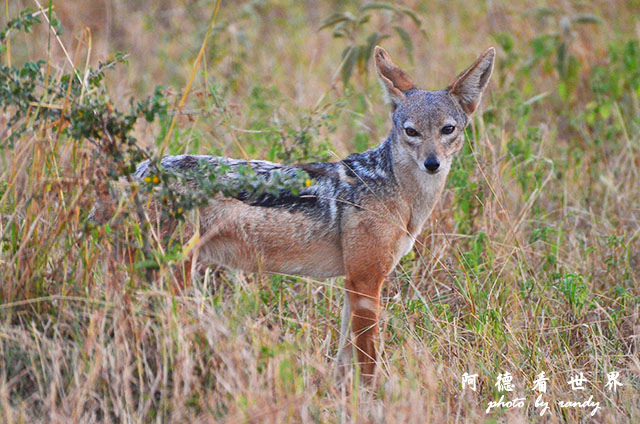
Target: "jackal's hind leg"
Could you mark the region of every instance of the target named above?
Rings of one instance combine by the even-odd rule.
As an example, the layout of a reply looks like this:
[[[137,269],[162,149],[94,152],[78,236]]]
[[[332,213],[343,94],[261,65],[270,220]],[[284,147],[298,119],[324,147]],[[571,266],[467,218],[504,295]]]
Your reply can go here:
[[[207,266],[199,259],[200,250],[208,243],[212,242],[215,238],[219,236],[225,225],[229,224],[227,219],[215,224],[202,234],[198,230],[183,247],[186,254],[185,259],[175,266],[174,274],[180,289],[184,289],[188,287],[192,284],[194,278],[198,278],[203,276]],[[195,223],[194,228],[200,228],[199,223]]]
[[[351,334],[351,307],[348,295],[345,290],[341,319],[340,334],[336,359],[338,367],[338,371],[341,376],[343,376],[347,374],[353,358],[353,350],[350,342]]]

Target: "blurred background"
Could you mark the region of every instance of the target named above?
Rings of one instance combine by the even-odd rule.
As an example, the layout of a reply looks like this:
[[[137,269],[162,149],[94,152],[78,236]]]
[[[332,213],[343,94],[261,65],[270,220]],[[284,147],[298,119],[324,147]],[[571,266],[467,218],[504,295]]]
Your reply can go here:
[[[234,123],[243,128],[250,124],[255,108],[246,110],[253,98],[262,96],[272,110],[263,109],[262,113],[292,114],[313,107],[330,90],[330,100],[343,99],[351,119],[339,128],[337,136],[331,138],[331,144],[340,156],[365,145],[377,144],[385,135],[386,110],[380,99],[370,59],[372,45],[381,43],[420,86],[427,89],[440,89],[490,45],[499,47],[498,66],[492,84],[493,91],[503,94],[513,88],[524,102],[540,94],[550,95],[540,108],[547,112],[550,106],[559,113],[578,102],[584,109],[592,95],[592,68],[608,63],[612,45],[622,51],[624,43],[638,38],[638,1],[599,2],[595,1],[501,1],[471,2],[459,1],[400,2],[395,5],[349,1],[240,1],[222,4],[195,82],[196,95],[189,98],[193,107],[200,106],[193,97],[208,95],[212,84],[229,103]],[[215,8],[213,1],[77,1],[52,2],[62,30],[60,38],[75,66],[80,69],[113,59],[117,52],[126,53],[128,64],[107,72],[108,90],[113,102],[123,104],[133,97],[151,95],[155,86],[162,85],[169,93],[182,94]],[[46,25],[34,27],[37,36],[28,35],[16,37],[12,54],[15,62],[45,58],[44,45],[50,42],[54,63],[67,73],[69,65],[56,41],[49,39]],[[22,0],[8,2],[9,17],[26,7],[37,9],[36,3]],[[345,66],[340,66],[349,48],[360,50],[349,52]],[[207,127],[214,132],[217,125],[215,118]],[[350,84],[344,85],[346,73]],[[485,109],[496,105],[488,103]]]

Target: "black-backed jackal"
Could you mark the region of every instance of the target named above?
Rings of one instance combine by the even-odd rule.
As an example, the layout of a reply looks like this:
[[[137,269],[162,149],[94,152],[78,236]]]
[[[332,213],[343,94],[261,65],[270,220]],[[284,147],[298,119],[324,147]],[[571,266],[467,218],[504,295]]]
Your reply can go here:
[[[227,178],[233,178],[234,168],[247,165],[267,180],[274,171],[292,175],[304,169],[314,183],[296,195],[289,193],[254,196],[243,191],[234,198],[215,197],[198,210],[199,222],[193,228],[200,240],[190,254],[188,268],[194,270],[216,265],[251,271],[262,271],[322,278],[345,276],[345,305],[342,322],[342,336],[350,333],[348,323],[352,324],[353,340],[362,374],[371,378],[375,372],[380,292],[384,280],[403,255],[408,253],[442,193],[454,154],[461,149],[469,117],[476,109],[492,74],[495,52],[493,47],[484,52],[473,65],[461,74],[443,91],[426,91],[416,88],[411,79],[393,63],[384,48],[376,47],[374,57],[378,77],[391,107],[392,128],[388,137],[375,149],[352,155],[338,162],[282,165],[264,161],[248,161],[209,156],[184,155],[163,157],[161,166],[171,173],[197,168],[203,160],[214,167],[224,164],[229,170]],[[98,202],[92,215],[96,221],[106,221],[108,206]],[[143,179],[151,172],[147,161],[137,168],[136,178]],[[352,357],[346,348],[346,338],[342,337],[339,356],[343,362]]]

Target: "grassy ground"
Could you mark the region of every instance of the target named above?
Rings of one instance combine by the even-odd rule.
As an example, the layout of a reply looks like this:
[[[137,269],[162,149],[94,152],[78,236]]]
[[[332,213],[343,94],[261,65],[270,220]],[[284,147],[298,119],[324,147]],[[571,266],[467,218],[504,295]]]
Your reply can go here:
[[[119,206],[123,226],[87,229],[86,218],[104,177],[96,169],[95,148],[85,139],[37,115],[36,110],[67,107],[45,91],[22,118],[28,130],[10,142],[5,124],[17,108],[0,111],[0,422],[510,422],[640,422],[640,196],[638,188],[640,161],[640,2],[634,1],[591,2],[495,1],[485,3],[460,1],[403,3],[415,14],[385,9],[358,10],[357,2],[222,2],[213,31],[205,38],[215,1],[142,1],[52,1],[64,31],[58,40],[43,21],[29,34],[12,31],[2,53],[2,65],[23,66],[26,61],[47,60],[47,84],[60,84],[73,63],[80,74],[124,50],[129,61],[108,71],[100,86],[106,88],[110,107],[126,108],[130,98],[142,99],[160,83],[170,114],[133,128],[139,145],[153,152],[220,154],[283,161],[330,159],[374,146],[388,134],[388,113],[368,60],[355,58],[377,34],[390,36],[379,41],[422,88],[440,89],[490,44],[498,48],[496,68],[488,94],[467,133],[468,143],[453,167],[444,196],[414,248],[390,276],[383,292],[381,379],[373,391],[337,385],[333,366],[342,297],[340,280],[323,281],[216,270],[180,294],[170,291],[176,254],[143,230],[126,195]],[[131,266],[121,262],[116,247],[124,238],[148,247],[158,268],[150,279],[143,260]],[[533,380],[545,371],[550,412],[539,419]],[[346,21],[318,30],[334,12],[372,17],[357,27]],[[4,23],[25,7],[38,8],[37,1],[3,1]],[[503,395],[505,401],[525,397],[523,408],[486,408]],[[495,385],[499,373],[511,372],[514,392],[500,392]],[[478,373],[478,391],[461,390],[461,375]],[[559,401],[587,401],[591,395],[600,408],[561,407]],[[588,381],[583,391],[572,391],[568,380],[581,372]],[[606,387],[608,373],[618,371],[621,384],[615,393]],[[193,75],[182,116],[173,115]],[[205,39],[207,44],[194,75],[194,63]],[[89,90],[82,99],[100,95]]]

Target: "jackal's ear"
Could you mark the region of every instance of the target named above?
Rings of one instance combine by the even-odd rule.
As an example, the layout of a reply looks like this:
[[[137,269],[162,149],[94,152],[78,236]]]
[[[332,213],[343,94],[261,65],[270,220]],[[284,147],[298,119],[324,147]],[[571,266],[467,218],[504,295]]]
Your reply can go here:
[[[476,109],[480,101],[482,93],[488,84],[493,71],[495,55],[495,49],[491,47],[481,54],[474,64],[458,76],[455,81],[446,88],[458,101],[465,112],[469,114],[473,113]]]
[[[405,93],[416,86],[409,76],[396,65],[392,61],[388,53],[382,48],[376,45],[374,53],[374,60],[377,74],[387,100],[395,104],[405,99]]]

